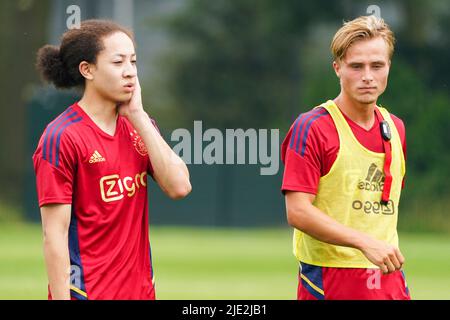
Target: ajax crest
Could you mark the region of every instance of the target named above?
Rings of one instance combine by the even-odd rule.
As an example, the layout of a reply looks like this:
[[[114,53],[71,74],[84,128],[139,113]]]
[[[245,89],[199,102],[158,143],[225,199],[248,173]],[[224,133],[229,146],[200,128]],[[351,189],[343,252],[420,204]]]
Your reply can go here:
[[[136,150],[139,154],[143,156],[147,156],[148,154],[147,148],[142,140],[142,138],[138,135],[136,130],[133,131],[135,132],[130,132],[131,138],[132,138],[132,142]]]

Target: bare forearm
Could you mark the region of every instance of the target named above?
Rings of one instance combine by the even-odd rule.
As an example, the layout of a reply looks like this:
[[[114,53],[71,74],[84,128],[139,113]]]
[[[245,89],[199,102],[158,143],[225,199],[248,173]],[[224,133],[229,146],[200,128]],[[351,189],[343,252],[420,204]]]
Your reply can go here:
[[[44,241],[44,253],[50,289],[53,300],[70,300],[70,261],[67,243],[67,238],[63,237],[54,237],[47,237]]]
[[[148,116],[145,112],[142,112],[131,116],[129,118],[134,127],[143,140],[151,158],[152,167],[154,172],[153,176],[160,186],[167,194],[172,195],[172,193],[176,199],[176,194],[185,195],[190,192],[191,186],[189,180],[189,173],[187,167],[181,158],[175,154],[168,144],[164,140],[152,124]]]
[[[320,241],[335,245],[349,247],[357,249],[361,251],[369,261],[377,266],[385,273],[389,273],[400,269],[404,262],[404,258],[399,249],[389,244],[374,238],[369,235],[346,226],[333,219],[313,205],[315,196],[311,194],[299,192],[290,192],[286,194],[287,217],[290,225],[304,232]]]
[[[346,226],[336,221],[311,204],[307,204],[301,208],[292,209],[290,213],[289,222],[292,226],[304,232],[320,241],[335,245],[350,247],[358,249],[362,248],[368,237],[368,235]]]

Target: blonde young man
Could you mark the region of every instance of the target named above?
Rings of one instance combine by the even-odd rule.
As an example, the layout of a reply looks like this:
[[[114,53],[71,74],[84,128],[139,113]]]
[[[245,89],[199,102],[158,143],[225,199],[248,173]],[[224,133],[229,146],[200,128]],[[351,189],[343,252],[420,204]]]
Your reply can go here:
[[[310,111],[299,116],[292,126],[282,145],[282,156],[285,167],[282,190],[285,194],[288,223],[294,227],[294,253],[300,263],[299,282],[297,296],[299,300],[312,299],[411,299],[402,270],[404,258],[399,248],[397,230],[398,207],[405,171],[405,129],[402,121],[377,104],[377,99],[385,91],[394,48],[394,35],[382,19],[372,16],[364,16],[343,24],[334,37],[331,46],[334,59],[333,68],[340,81],[341,91],[337,98],[328,101]]]

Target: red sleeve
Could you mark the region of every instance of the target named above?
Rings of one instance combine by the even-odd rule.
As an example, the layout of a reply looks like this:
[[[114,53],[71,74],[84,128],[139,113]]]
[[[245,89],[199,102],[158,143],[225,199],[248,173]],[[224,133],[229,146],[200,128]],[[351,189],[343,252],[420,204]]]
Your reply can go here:
[[[322,161],[321,140],[315,125],[317,119],[327,114],[326,112],[314,110],[300,116],[291,127],[282,145],[281,155],[285,166],[282,185],[282,192],[289,191],[295,191],[316,194],[323,167]]]
[[[405,127],[403,121],[399,118],[392,114],[391,113],[391,118],[392,118],[400,137],[403,149],[405,159],[406,161],[407,155],[406,136]]]
[[[44,133],[33,156],[33,161],[36,178],[36,182],[39,206],[53,203],[72,204],[72,196],[73,184],[76,167],[76,161],[75,150],[72,143],[66,134],[62,134],[59,140],[48,136]]]
[[[391,117],[395,125],[400,137],[402,145],[405,161],[406,163],[407,155],[406,134],[406,132],[405,127],[403,121],[399,118],[392,114],[391,113]],[[404,188],[405,184],[405,180],[406,176],[403,178],[402,185],[402,189]]]

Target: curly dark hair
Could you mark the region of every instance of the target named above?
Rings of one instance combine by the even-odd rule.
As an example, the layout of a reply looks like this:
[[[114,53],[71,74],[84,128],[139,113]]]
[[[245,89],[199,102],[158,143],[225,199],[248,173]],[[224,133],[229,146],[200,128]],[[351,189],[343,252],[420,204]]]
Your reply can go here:
[[[124,32],[134,43],[134,37],[133,32],[112,21],[95,19],[91,20],[86,20],[81,23],[80,28],[72,29],[65,32],[62,36],[60,46],[46,45],[40,48],[37,53],[36,67],[42,78],[48,82],[52,83],[58,88],[84,87],[85,83],[85,79],[79,71],[79,64],[83,61],[95,64],[98,54],[104,49],[103,38],[117,32]]]

